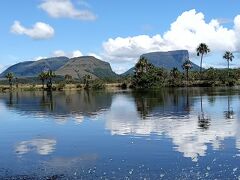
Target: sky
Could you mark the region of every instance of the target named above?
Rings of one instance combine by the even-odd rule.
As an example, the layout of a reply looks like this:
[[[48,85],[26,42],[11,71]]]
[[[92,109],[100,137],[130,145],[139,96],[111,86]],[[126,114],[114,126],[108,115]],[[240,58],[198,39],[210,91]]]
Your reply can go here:
[[[198,44],[202,42],[207,44],[211,50],[210,54],[206,56],[203,63],[204,67],[224,67],[228,64],[222,57],[226,50],[234,52],[235,57],[231,65],[233,67],[240,67],[240,57],[238,53],[240,50],[240,9],[239,0],[213,0],[209,1],[205,0],[170,0],[166,1],[154,0],[41,0],[2,0],[0,8],[0,72],[12,65],[19,62],[39,59],[56,56],[61,56],[76,57],[84,55],[91,55],[101,59],[110,63],[114,71],[118,73],[124,72],[133,66],[136,62],[141,54],[149,52],[185,49],[189,51],[191,60],[199,65],[199,59],[196,55],[195,50]]]

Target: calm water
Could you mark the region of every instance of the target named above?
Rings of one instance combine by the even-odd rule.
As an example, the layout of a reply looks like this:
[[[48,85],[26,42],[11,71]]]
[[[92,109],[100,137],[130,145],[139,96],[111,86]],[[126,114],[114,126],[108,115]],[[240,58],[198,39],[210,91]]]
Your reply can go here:
[[[56,92],[49,94],[41,92],[19,92],[0,94],[0,179],[22,178],[29,179],[46,179],[50,177],[54,179],[158,179],[240,179],[240,89],[226,89],[222,88],[214,89],[168,89],[156,91],[134,92],[127,91],[105,92],[88,92],[84,91]]]

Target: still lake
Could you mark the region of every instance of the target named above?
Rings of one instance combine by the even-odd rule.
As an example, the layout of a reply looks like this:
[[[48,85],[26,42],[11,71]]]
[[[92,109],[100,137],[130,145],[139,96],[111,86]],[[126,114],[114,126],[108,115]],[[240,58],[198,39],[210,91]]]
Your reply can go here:
[[[95,91],[70,91],[49,93],[45,92],[24,92],[0,93],[0,179],[55,179],[193,179],[240,179],[240,87],[230,89],[226,88],[194,88],[164,89],[156,91]]]

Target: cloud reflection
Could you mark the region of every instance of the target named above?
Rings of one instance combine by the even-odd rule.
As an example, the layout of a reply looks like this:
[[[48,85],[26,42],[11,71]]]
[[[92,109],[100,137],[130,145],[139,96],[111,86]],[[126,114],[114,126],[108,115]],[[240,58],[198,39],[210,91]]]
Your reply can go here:
[[[214,120],[211,121],[211,126],[204,130],[199,127],[198,114],[195,108],[195,111],[191,111],[187,114],[180,116],[172,114],[169,116],[158,115],[150,113],[146,119],[142,119],[139,115],[134,100],[131,98],[123,95],[119,95],[114,98],[111,107],[106,116],[106,129],[110,130],[111,134],[116,135],[148,136],[152,134],[156,134],[160,136],[164,136],[170,138],[175,146],[175,150],[179,152],[183,153],[184,157],[190,157],[193,161],[197,161],[199,156],[205,156],[208,148],[208,144],[210,144],[214,150],[218,150],[221,148],[221,144],[224,139],[229,138],[236,137],[236,148],[240,150],[240,133],[238,133],[239,123],[237,119],[232,119],[231,121],[227,121],[224,117],[215,116]],[[215,115],[219,113],[215,111],[209,115]],[[195,104],[196,107],[199,104]],[[220,107],[220,104],[216,105]]]
[[[56,141],[57,140],[51,139],[32,139],[34,140],[27,141],[23,141],[17,144],[16,148],[16,152],[18,155],[22,155],[26,154],[30,152],[35,152],[40,155],[47,155],[53,153],[55,151]]]

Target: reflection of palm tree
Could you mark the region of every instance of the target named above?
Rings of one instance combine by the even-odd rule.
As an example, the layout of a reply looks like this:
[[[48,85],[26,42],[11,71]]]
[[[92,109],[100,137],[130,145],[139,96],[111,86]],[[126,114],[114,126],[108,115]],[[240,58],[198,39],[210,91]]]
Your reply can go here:
[[[144,98],[140,98],[142,99],[138,99],[140,100],[136,102],[137,104],[137,109],[139,113],[140,111],[141,118],[145,119],[148,113],[148,104],[146,99]]]
[[[83,91],[84,95],[84,102],[88,104],[91,104],[91,100],[90,96],[89,91],[90,90],[86,89]]]
[[[190,112],[190,108],[189,99],[189,89],[187,87],[187,91],[185,92],[187,92],[186,96],[187,102],[186,100],[186,105],[185,110],[188,112]]]
[[[54,106],[53,101],[52,91],[48,91],[47,94],[48,98],[49,96],[50,106],[50,110],[53,111],[54,110]]]
[[[232,108],[231,106],[230,108],[230,98],[228,95],[228,110],[224,112],[225,114],[225,118],[228,119],[233,119],[234,112]]]
[[[201,100],[200,98],[201,102],[201,111],[199,115],[198,116],[198,124],[200,128],[205,130],[209,128],[210,124],[210,118],[208,117],[207,116],[204,112],[203,110],[202,95],[201,96]]]
[[[9,93],[9,104],[8,102],[9,107],[12,107],[13,105],[13,94],[11,90]]]
[[[45,93],[46,92],[42,91],[42,95],[40,103],[40,106],[44,108],[46,105]]]

